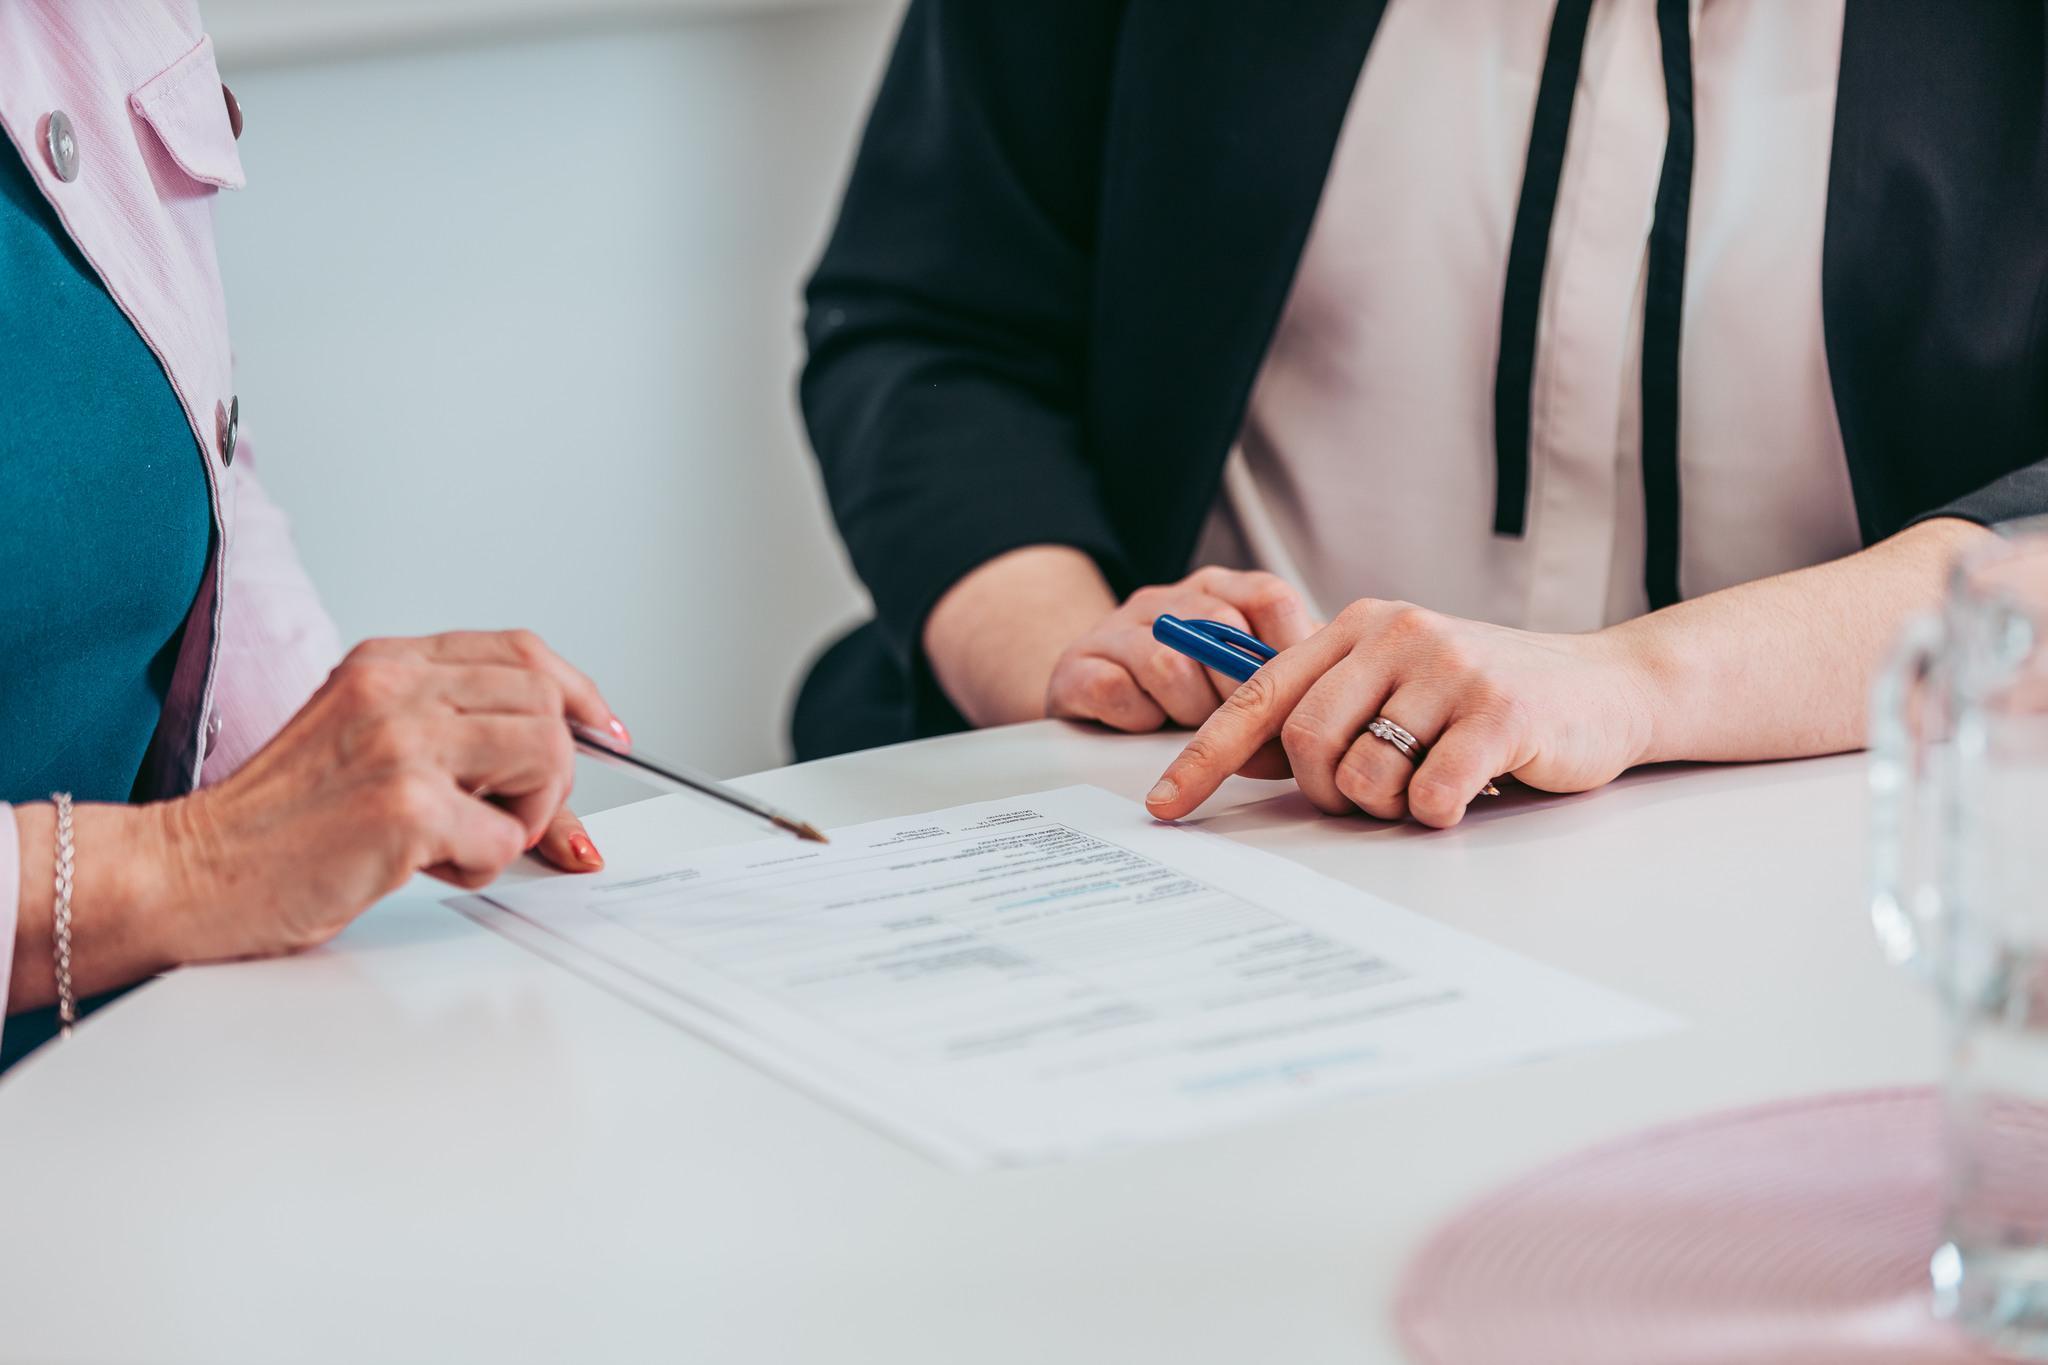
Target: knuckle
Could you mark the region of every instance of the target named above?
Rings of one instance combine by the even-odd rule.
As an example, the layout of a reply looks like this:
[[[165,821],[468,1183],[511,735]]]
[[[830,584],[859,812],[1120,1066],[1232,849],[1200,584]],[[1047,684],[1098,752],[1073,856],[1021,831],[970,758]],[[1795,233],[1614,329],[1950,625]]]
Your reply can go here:
[[[1197,732],[1185,745],[1176,767],[1185,766],[1198,770],[1214,767],[1220,764],[1223,756],[1215,741],[1203,732]]]
[[[1222,708],[1238,721],[1259,722],[1275,707],[1278,697],[1275,682],[1267,672],[1262,670],[1254,673],[1236,688],[1224,702]]]
[[[343,658],[341,666],[345,667],[383,657],[389,652],[392,642],[379,638],[361,641],[347,651]]]
[[[1081,713],[1085,706],[1082,684],[1064,669],[1056,670],[1048,683],[1045,702],[1049,714],[1055,717],[1072,718]]]
[[[1348,780],[1363,790],[1374,782],[1374,762],[1371,750],[1362,744],[1353,743],[1338,762],[1337,773],[1340,783]]]
[[[1099,711],[1114,706],[1129,690],[1128,684],[1116,673],[1106,668],[1089,670],[1080,681],[1076,691],[1084,704]]]
[[[1197,665],[1177,654],[1162,647],[1156,647],[1142,651],[1137,661],[1136,674],[1143,686],[1155,696],[1191,678]]]
[[[1408,795],[1410,807],[1420,817],[1445,816],[1461,808],[1466,797],[1458,785],[1441,775],[1419,775],[1411,782]]]
[[[1340,792],[1357,808],[1379,819],[1398,819],[1407,813],[1404,788],[1396,781],[1354,773],[1349,779],[1339,785]]]
[[[1419,635],[1407,643],[1413,676],[1427,680],[1460,696],[1469,695],[1479,666],[1471,651],[1464,643],[1453,638]]]
[[[439,782],[423,770],[409,769],[396,774],[384,790],[381,804],[386,817],[406,829],[417,830],[430,823],[441,794]]]
[[[1287,717],[1282,725],[1280,735],[1283,746],[1291,756],[1317,756],[1326,755],[1334,751],[1335,743],[1320,717],[1299,709]]]
[[[336,689],[343,699],[360,709],[381,710],[391,705],[404,689],[404,669],[394,661],[376,656],[357,657],[353,652],[334,672],[333,681]]]
[[[1411,787],[1407,802],[1409,814],[1420,823],[1436,828],[1449,828],[1461,822],[1474,793],[1461,791],[1440,782],[1427,782]]]
[[[1498,717],[1514,705],[1512,693],[1493,675],[1482,670],[1472,670],[1468,675],[1463,686],[1461,700],[1465,711],[1489,717]]]
[[[566,711],[566,694],[560,683],[551,676],[543,673],[529,673],[529,677],[535,679],[537,709],[549,714],[558,714]]]
[[[1499,732],[1517,733],[1526,727],[1528,720],[1528,704],[1519,692],[1499,679],[1481,676],[1469,687],[1464,710]]]
[[[1355,633],[1369,627],[1379,616],[1387,605],[1376,599],[1362,598],[1352,601],[1339,611],[1332,624],[1340,624]]]
[[[406,766],[421,750],[419,729],[408,718],[396,713],[386,712],[376,716],[365,728],[359,750],[365,759],[384,767],[397,768]]]
[[[539,635],[530,629],[515,628],[502,632],[502,637],[515,655],[529,665],[536,665],[548,656],[549,650]]]
[[[1368,816],[1385,821],[1398,821],[1407,817],[1411,812],[1403,793],[1397,791],[1392,793],[1373,795],[1356,803]]]
[[[1248,603],[1255,609],[1265,610],[1283,607],[1292,603],[1296,597],[1295,590],[1284,580],[1275,575],[1264,572],[1257,572],[1250,575],[1246,594]]]
[[[1354,755],[1348,753],[1339,764],[1333,776],[1334,784],[1341,795],[1358,805],[1371,798],[1371,785],[1368,777]]]
[[[1147,618],[1155,617],[1169,607],[1171,596],[1168,589],[1154,584],[1137,589],[1126,599],[1125,606],[1134,613]]]
[[[1388,613],[1383,629],[1389,638],[1405,641],[1416,641],[1430,639],[1437,633],[1438,616],[1426,609],[1409,603],[1399,603]]]

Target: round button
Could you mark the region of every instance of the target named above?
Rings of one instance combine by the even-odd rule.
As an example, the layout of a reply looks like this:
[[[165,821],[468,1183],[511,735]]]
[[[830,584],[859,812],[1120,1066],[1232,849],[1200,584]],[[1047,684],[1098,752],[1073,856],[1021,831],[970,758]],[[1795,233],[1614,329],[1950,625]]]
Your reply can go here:
[[[232,465],[238,437],[239,417],[239,396],[232,396],[226,406],[216,403],[217,435],[221,463],[224,468]]]
[[[61,182],[70,183],[77,179],[80,167],[79,150],[75,130],[69,116],[61,109],[48,114],[45,130],[45,149],[51,168]]]
[[[223,84],[221,88],[228,115],[232,133],[238,141],[242,134],[244,126],[243,111],[232,89]]]

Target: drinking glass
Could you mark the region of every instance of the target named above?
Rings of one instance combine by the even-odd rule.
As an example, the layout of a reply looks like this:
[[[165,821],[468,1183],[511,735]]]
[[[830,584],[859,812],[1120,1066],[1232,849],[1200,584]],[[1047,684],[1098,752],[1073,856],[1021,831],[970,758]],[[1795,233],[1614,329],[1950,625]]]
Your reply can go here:
[[[2048,518],[2001,527],[2000,537],[1957,563],[1940,611],[1913,623],[1872,698],[1874,927],[1887,956],[1921,975],[1938,994],[1944,1022],[1943,1120],[1945,1163],[1942,1239],[1930,1266],[1935,1311],[2008,1356],[2048,1361]]]

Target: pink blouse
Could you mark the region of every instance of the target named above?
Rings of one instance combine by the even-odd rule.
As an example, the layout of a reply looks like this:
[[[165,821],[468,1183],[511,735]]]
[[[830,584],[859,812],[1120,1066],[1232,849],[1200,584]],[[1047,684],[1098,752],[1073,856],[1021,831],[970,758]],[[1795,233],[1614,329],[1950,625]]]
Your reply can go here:
[[[0,124],[76,244],[164,367],[187,415],[209,482],[215,527],[210,561],[189,617],[159,727],[144,766],[141,789],[150,797],[176,796],[231,772],[267,741],[317,687],[340,653],[338,638],[294,552],[285,519],[256,482],[248,443],[235,433],[232,358],[213,236],[213,197],[245,183],[228,101],[193,0],[10,0],[0,7]],[[11,808],[0,802],[0,944],[0,1015],[7,997],[21,876],[17,831]]]

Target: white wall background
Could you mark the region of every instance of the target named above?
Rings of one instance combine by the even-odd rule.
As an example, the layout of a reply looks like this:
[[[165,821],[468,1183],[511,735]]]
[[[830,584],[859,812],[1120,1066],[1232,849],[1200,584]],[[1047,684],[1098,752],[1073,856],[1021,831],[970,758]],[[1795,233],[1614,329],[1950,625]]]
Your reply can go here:
[[[822,238],[895,18],[894,0],[717,16],[647,18],[588,32],[565,26],[514,37],[443,33],[424,51],[346,49],[336,58],[270,43],[242,49],[219,27],[224,75],[245,108],[248,189],[221,200],[220,237],[244,417],[265,483],[293,517],[301,549],[346,637],[528,624],[598,679],[646,749],[731,775],[786,761],[786,707],[806,658],[863,607],[825,513],[794,409],[799,284]],[[642,793],[589,769],[579,804],[593,808]]]

